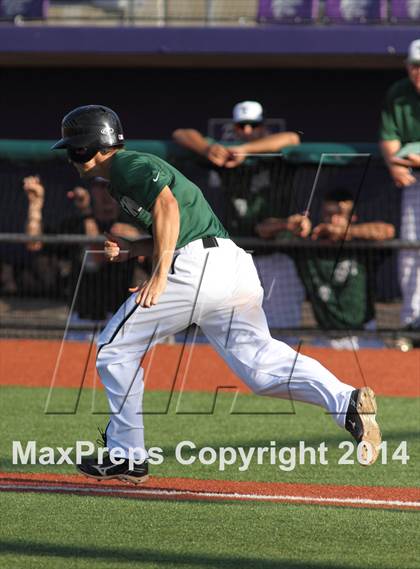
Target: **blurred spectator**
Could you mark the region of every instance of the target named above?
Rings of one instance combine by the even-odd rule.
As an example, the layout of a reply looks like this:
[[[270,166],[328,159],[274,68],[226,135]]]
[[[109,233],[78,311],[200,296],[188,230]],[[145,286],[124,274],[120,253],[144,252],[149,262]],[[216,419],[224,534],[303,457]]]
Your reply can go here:
[[[67,271],[69,275],[69,293],[70,297],[78,290],[75,307],[79,317],[95,320],[104,320],[108,313],[113,313],[127,297],[129,287],[135,278],[137,282],[141,280],[141,275],[132,276],[137,260],[130,261],[127,265],[127,269],[106,262],[101,243],[88,244],[89,253],[85,254],[85,247],[56,245],[43,247],[42,242],[28,243],[27,248],[37,254],[34,267],[44,267],[43,282],[51,290],[55,281],[58,286],[64,286],[63,280],[57,273],[57,264],[50,259],[58,259],[62,266],[67,264]],[[89,191],[79,186],[68,192],[67,196],[74,203],[74,214],[66,218],[57,227],[44,227],[42,217],[45,189],[38,176],[28,176],[23,181],[23,187],[28,199],[28,215],[26,223],[26,234],[34,236],[42,234],[64,234],[85,235],[96,237],[107,231],[119,236],[136,240],[140,235],[139,230],[123,220],[119,220],[119,207],[107,190],[107,182],[99,178],[95,179]],[[78,283],[82,265],[83,272]]]
[[[194,129],[178,129],[174,131],[173,138],[179,144],[193,151],[198,155],[205,158],[209,166],[213,167],[209,183],[211,187],[223,188],[226,199],[226,209],[223,222],[231,236],[249,236],[254,234],[255,224],[270,215],[274,204],[280,201],[287,202],[287,195],[278,196],[285,193],[286,188],[280,183],[282,189],[274,191],[279,185],[278,181],[271,178],[278,176],[282,168],[280,162],[274,163],[271,154],[280,153],[287,146],[297,145],[300,141],[298,134],[294,132],[284,132],[269,134],[264,122],[263,108],[260,103],[253,101],[245,101],[234,105],[232,117],[236,139],[232,146],[224,146],[212,139],[204,136]],[[256,158],[266,153],[270,153],[270,159],[264,160]],[[290,211],[281,212],[286,216]]]
[[[401,224],[400,235],[403,240],[420,241],[420,39],[414,41],[410,44],[406,66],[408,76],[392,85],[387,93],[382,113],[380,136],[382,152],[392,178],[395,184],[402,192]],[[402,324],[407,328],[420,329],[420,250],[402,250],[399,255],[399,274],[403,300],[401,315]]]
[[[173,137],[176,142],[203,157],[217,167],[234,168],[238,166],[251,154],[259,154],[279,152],[283,147],[299,144],[300,140],[299,135],[294,132],[283,132],[272,134],[268,132],[264,124],[263,109],[260,103],[253,101],[245,101],[234,105],[232,118],[237,142],[232,146],[224,146],[213,140],[204,136],[198,131],[194,129],[178,129],[174,131]]]
[[[284,213],[288,212],[286,188],[272,179],[274,175],[280,176],[282,165],[274,162],[271,156],[269,160],[257,160],[258,155],[280,153],[283,147],[300,144],[299,134],[292,132],[282,132],[270,134],[264,122],[263,106],[257,101],[243,101],[234,106],[232,116],[236,141],[230,146],[225,146],[193,129],[178,129],[173,132],[173,139],[179,144],[191,150],[207,160],[209,165],[218,169],[211,178],[210,186],[223,188],[226,199],[226,209],[223,221],[231,236],[253,236],[256,224],[269,215],[279,202],[284,203]],[[276,253],[267,255],[256,255],[254,259],[265,293],[264,306],[269,326],[273,328],[294,328],[299,326],[301,317],[300,308],[304,298],[304,290],[296,271],[294,264],[287,255]],[[273,188],[280,188],[274,193]]]
[[[352,251],[346,250],[339,252],[335,249],[324,248],[324,250],[302,249],[295,250],[292,254],[303,282],[317,322],[321,329],[352,330],[372,327],[371,322],[374,318],[374,298],[376,265],[379,258],[368,251],[356,250]],[[352,194],[344,189],[335,189],[325,196],[322,207],[322,222],[313,229],[311,236],[313,240],[325,239],[331,241],[369,240],[380,241],[394,238],[395,226],[381,221],[355,224],[356,218],[352,213],[354,206]],[[281,219],[271,218],[258,225],[257,232],[263,238],[274,238],[284,230],[284,223]],[[310,221],[305,217],[298,214],[291,217],[296,228],[301,227],[301,237],[309,236],[311,232]]]
[[[45,296],[57,299],[62,297],[63,282],[68,281],[68,266],[60,260],[58,256],[49,250],[42,251],[42,242],[34,242],[26,244],[26,249],[35,254],[24,257],[15,264],[16,291],[19,295],[32,296]],[[38,176],[29,176],[23,179],[23,187],[28,200],[28,209],[25,227],[25,233],[32,236],[42,234],[42,212],[45,200],[45,190]]]

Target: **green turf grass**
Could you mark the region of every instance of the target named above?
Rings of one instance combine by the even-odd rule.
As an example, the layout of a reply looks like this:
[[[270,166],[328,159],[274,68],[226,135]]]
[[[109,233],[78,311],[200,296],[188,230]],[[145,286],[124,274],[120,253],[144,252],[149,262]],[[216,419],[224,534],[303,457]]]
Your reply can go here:
[[[413,512],[383,511],[376,510],[269,504],[233,503],[166,502],[111,498],[9,493],[1,495],[3,520],[7,517],[7,524],[2,523],[0,531],[0,567],[54,568],[94,568],[140,567],[144,569],[160,568],[257,569],[294,569],[353,568],[410,569],[419,567],[418,514]]]
[[[147,446],[160,446],[165,453],[163,465],[151,467],[152,474],[163,476],[177,476],[198,478],[263,481],[403,486],[418,486],[420,458],[420,399],[396,398],[379,398],[379,417],[384,437],[389,446],[388,465],[378,463],[369,468],[358,465],[337,465],[338,459],[345,452],[337,448],[342,440],[352,440],[344,430],[340,430],[323,410],[312,406],[259,397],[242,395],[237,398],[235,410],[246,414],[231,414],[233,394],[220,393],[213,413],[199,415],[196,411],[211,412],[213,395],[201,393],[185,393],[180,403],[178,393],[171,400],[167,414],[162,412],[168,404],[168,394],[160,392],[146,393],[145,408],[148,413],[145,417]],[[74,446],[76,440],[95,440],[97,425],[105,426],[107,421],[106,402],[103,392],[83,391],[76,413],[64,414],[44,414],[47,390],[39,388],[3,387],[0,403],[0,421],[2,436],[0,442],[0,470],[74,473],[73,466],[12,466],[11,440],[38,440],[38,446]],[[206,466],[198,463],[185,467],[175,460],[174,451],[177,444],[185,439],[195,442],[198,448],[209,445],[217,448],[223,446],[269,446],[271,441],[276,441],[277,447],[296,446],[300,440],[316,448],[324,440],[329,448],[328,465],[297,465],[293,471],[286,472],[268,463],[259,466],[254,460],[247,471],[239,472],[238,465],[228,466],[223,473],[216,464]],[[77,389],[56,389],[51,401],[50,412],[74,412],[77,397]],[[393,451],[403,439],[407,441],[410,459],[406,465],[390,460]],[[91,406],[95,392],[94,413]]]

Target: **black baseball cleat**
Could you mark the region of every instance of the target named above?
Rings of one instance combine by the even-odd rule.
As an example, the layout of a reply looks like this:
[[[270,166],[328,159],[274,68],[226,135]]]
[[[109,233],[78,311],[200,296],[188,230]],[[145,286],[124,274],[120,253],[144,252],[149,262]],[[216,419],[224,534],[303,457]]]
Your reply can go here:
[[[146,461],[140,464],[135,464],[131,470],[129,467],[129,460],[125,459],[121,464],[114,464],[110,459],[109,455],[105,455],[101,465],[97,459],[87,459],[80,464],[76,465],[76,469],[83,474],[88,477],[94,478],[98,480],[106,480],[117,479],[137,484],[144,482],[149,478],[148,473],[148,462]]]
[[[366,465],[371,465],[377,460],[379,453],[379,449],[381,442],[381,432],[378,424],[376,421],[377,405],[375,395],[372,389],[368,387],[358,389],[354,390],[351,394],[348,408],[346,416],[345,427],[359,444],[362,443],[360,454],[361,464]]]

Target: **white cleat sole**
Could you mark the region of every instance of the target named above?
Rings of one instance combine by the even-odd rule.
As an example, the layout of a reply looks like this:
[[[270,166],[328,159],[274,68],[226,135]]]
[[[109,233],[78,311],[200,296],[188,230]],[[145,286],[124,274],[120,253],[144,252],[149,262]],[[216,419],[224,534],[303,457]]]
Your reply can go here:
[[[376,420],[377,406],[375,395],[373,390],[367,386],[359,390],[356,406],[358,414],[363,426],[363,434],[361,442],[359,444],[359,459],[361,464],[365,466],[369,466],[375,463],[379,455],[382,438],[380,429]]]

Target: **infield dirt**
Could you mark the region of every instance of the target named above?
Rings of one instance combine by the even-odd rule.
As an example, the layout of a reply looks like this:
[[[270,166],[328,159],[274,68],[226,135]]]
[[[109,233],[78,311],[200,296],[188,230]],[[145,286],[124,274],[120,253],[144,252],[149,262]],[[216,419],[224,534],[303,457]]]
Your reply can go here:
[[[62,343],[58,341],[46,340],[1,340],[0,385],[21,385],[31,387],[50,387],[54,378],[54,387],[80,387],[83,381],[83,387],[100,387],[100,381],[95,371],[95,346],[89,343],[71,342]],[[420,397],[420,349],[405,353],[390,349],[365,349],[355,352],[303,346],[302,353],[317,359],[343,381],[357,387],[368,385],[379,395],[405,397]],[[187,346],[162,344],[155,347],[146,357],[144,363],[146,389],[151,390],[200,391],[213,392],[219,387],[236,387],[240,393],[250,392],[212,348],[206,345]]]

